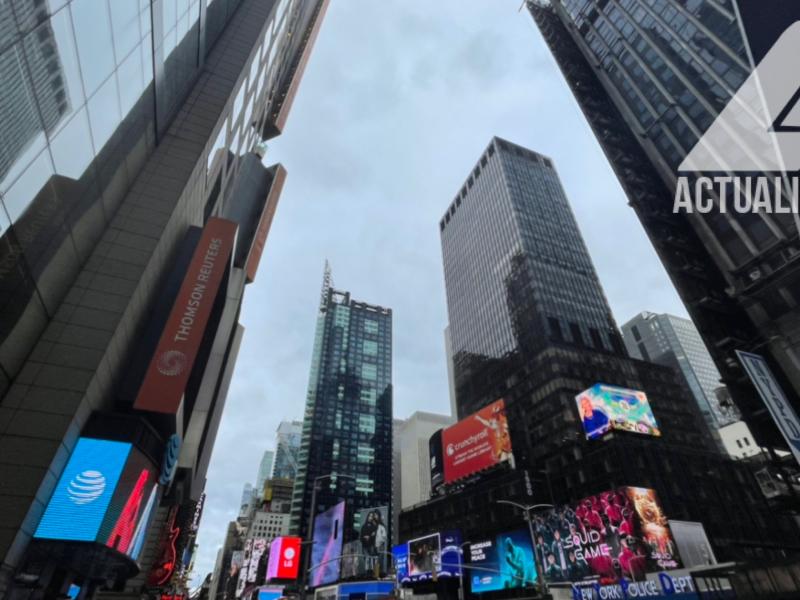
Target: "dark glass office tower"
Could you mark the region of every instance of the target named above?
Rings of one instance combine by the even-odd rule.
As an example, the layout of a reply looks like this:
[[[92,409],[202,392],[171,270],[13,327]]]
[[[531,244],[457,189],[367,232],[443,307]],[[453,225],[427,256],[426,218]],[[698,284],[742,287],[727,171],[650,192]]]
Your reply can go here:
[[[791,20],[782,10],[763,11],[760,3],[729,0],[529,0],[527,5],[637,213],[742,413],[762,443],[784,444],[734,354],[737,348],[765,355],[797,410],[800,388],[800,278],[798,232],[791,214],[738,214],[734,211],[672,214],[680,164],[753,70],[751,60],[758,61]],[[751,24],[757,33],[747,41],[743,33]],[[784,11],[790,6],[797,3],[781,3]]]
[[[349,293],[334,289],[330,271],[326,264],[314,345],[292,508],[291,531],[306,536],[315,479],[322,477],[317,485],[316,506],[318,513],[343,500],[347,502],[345,536],[352,536],[353,515],[360,509],[385,506],[391,508],[392,486],[392,313],[390,309],[353,300]]]
[[[206,473],[243,332],[238,320],[244,289],[255,277],[286,174],[280,164],[267,165],[265,141],[281,133],[327,6],[326,0],[8,0],[0,3],[0,482],[0,597],[59,597],[80,590],[80,598],[92,597],[99,585],[137,597],[181,584],[180,556],[190,557],[200,516]],[[76,502],[88,474],[93,495]]]
[[[460,528],[465,539],[480,539],[521,525],[521,517],[494,503],[498,499],[513,499],[530,504],[537,502],[568,503],[624,484],[656,489],[669,518],[702,521],[720,557],[731,558],[782,552],[784,548],[798,548],[791,519],[771,513],[748,468],[719,454],[693,398],[672,368],[629,358],[552,162],[546,157],[495,137],[481,156],[440,223],[458,413],[462,418],[498,399],[505,399],[516,470],[498,470],[449,487],[444,495],[400,513],[400,541],[451,527]],[[602,439],[586,439],[575,396],[598,383],[645,391],[660,429],[660,437],[621,432]]]

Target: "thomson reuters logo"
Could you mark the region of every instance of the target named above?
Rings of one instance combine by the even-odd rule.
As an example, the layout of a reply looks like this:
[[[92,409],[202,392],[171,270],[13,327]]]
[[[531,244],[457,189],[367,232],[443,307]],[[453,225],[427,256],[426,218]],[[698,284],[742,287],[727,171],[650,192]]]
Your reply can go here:
[[[103,494],[106,486],[106,482],[105,478],[101,472],[93,470],[86,470],[74,477],[67,486],[67,494],[71,501],[78,505],[83,505],[88,504],[96,500]]]
[[[158,357],[157,366],[157,370],[162,374],[166,376],[176,376],[182,373],[185,369],[188,362],[188,358],[183,352],[176,350],[169,350],[164,352]]]

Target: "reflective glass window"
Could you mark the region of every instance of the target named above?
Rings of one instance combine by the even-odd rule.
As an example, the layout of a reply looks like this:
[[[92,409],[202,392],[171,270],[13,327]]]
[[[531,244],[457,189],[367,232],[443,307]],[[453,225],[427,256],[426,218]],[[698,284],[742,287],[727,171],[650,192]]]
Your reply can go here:
[[[109,0],[113,37],[117,60],[120,61],[134,49],[140,41],[142,36],[140,30],[140,8],[136,0]]]
[[[111,136],[121,120],[117,90],[116,77],[110,77],[88,101],[89,118],[95,147],[99,152]]]
[[[51,150],[56,169],[59,174],[75,179],[79,179],[93,159],[93,148],[90,133],[88,116],[86,110],[82,107],[59,132],[51,142]]]
[[[111,34],[111,23],[105,0],[73,0],[70,7],[80,63],[86,94],[90,97],[95,91],[111,73],[115,65],[114,50]]]
[[[3,201],[12,223],[16,222],[27,210],[32,200],[44,186],[52,174],[53,170],[49,155],[46,151],[42,151],[33,161],[25,171],[3,195]]]

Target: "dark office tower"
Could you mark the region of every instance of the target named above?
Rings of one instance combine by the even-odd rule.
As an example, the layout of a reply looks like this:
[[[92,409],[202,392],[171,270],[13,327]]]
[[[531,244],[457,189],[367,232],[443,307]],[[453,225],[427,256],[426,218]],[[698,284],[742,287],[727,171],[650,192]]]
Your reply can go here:
[[[462,419],[500,399],[504,400],[516,469],[502,469],[448,480],[446,461],[442,495],[400,513],[400,541],[451,528],[462,529],[463,539],[478,540],[521,526],[521,516],[493,503],[499,499],[535,502],[568,503],[624,485],[656,489],[669,518],[703,522],[719,557],[729,558],[797,546],[790,519],[772,515],[750,472],[718,452],[694,401],[672,368],[628,357],[552,162],[547,157],[494,137],[440,222],[458,412]],[[593,433],[581,415],[576,398],[598,384],[645,392],[661,435],[642,434],[641,419],[631,432]]]
[[[349,292],[334,290],[330,269],[326,266],[318,315],[292,509],[291,530],[302,536],[306,535],[312,502],[313,488],[317,479],[316,514],[344,500],[346,504],[345,538],[352,536],[353,516],[361,509],[391,506],[392,490],[392,388],[391,384],[392,336],[392,313],[390,309],[352,300]]]
[[[449,317],[450,339],[459,416],[474,412],[481,406],[465,400],[477,373],[521,348],[531,352],[551,341],[570,341],[608,352],[622,353],[622,343],[602,289],[557,174],[549,158],[500,139],[494,139],[451,204],[440,224]]]
[[[0,5],[0,421],[0,597],[37,594],[25,583],[33,578],[42,595],[92,597],[99,583],[139,598],[142,592],[153,596],[182,577],[174,556],[190,556],[202,508],[206,472],[243,330],[237,321],[245,286],[254,279],[286,173],[280,165],[265,166],[265,141],[281,132],[324,13],[327,0],[63,0],[8,0]]]
[[[279,425],[276,434],[276,445],[275,456],[271,476],[272,478],[295,479],[297,473],[298,463],[298,457],[302,436],[302,422],[298,421],[282,421]]]
[[[740,7],[756,10],[743,29],[734,0],[607,0],[528,0],[528,7],[614,169],[628,197],[698,329],[734,399],[759,440],[765,444],[785,444],[735,356],[735,349],[764,354],[798,412],[800,385],[800,272],[798,232],[791,214],[739,214],[732,210],[673,214],[680,164],[751,73],[751,64],[742,31],[757,23],[758,35],[750,39],[756,61],[790,22],[781,10],[764,11],[761,2],[739,2]],[[785,2],[781,7],[797,12],[797,3]]]

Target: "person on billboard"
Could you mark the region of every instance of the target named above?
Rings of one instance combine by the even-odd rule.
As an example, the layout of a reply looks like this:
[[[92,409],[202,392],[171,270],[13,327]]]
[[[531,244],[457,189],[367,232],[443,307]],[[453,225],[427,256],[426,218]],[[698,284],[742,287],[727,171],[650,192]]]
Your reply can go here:
[[[497,463],[510,459],[512,455],[511,441],[508,427],[508,423],[504,411],[499,407],[495,407],[494,412],[489,419],[485,419],[478,414],[474,415],[476,419],[483,425],[491,430],[491,437],[493,448],[493,455]]]
[[[366,569],[371,571],[374,567],[376,556],[376,538],[378,525],[375,516],[376,511],[369,511],[366,516],[359,535],[363,552],[366,556]]]
[[[559,528],[555,528],[553,532],[553,542],[551,543],[550,550],[551,554],[555,556],[556,562],[562,571],[566,570],[567,566],[567,555],[566,546],[567,546],[561,536],[561,532]]]
[[[375,532],[374,541],[374,555],[376,563],[384,564],[384,558],[386,555],[388,538],[386,525],[384,524],[382,514],[379,510],[375,510],[374,513]]]
[[[580,399],[580,415],[582,420],[585,433],[588,438],[594,437],[603,433],[608,429],[609,423],[609,418],[606,413],[599,408],[594,406],[588,395],[582,395]]]
[[[633,551],[635,545],[631,537],[622,537],[620,540],[621,548],[618,559],[623,576],[634,581],[641,581],[646,579],[646,557]]]
[[[548,554],[545,569],[545,575],[550,582],[555,582],[564,581],[564,574],[560,566],[556,562],[556,557],[552,554]]]
[[[506,537],[504,544],[505,550],[505,559],[507,567],[507,572],[509,576],[504,583],[505,588],[522,587],[525,582],[525,556],[522,548],[514,544],[510,537]]]
[[[584,560],[579,560],[573,550],[569,550],[567,558],[567,571],[566,569],[567,578],[572,581],[578,581],[590,575],[589,566]]]

